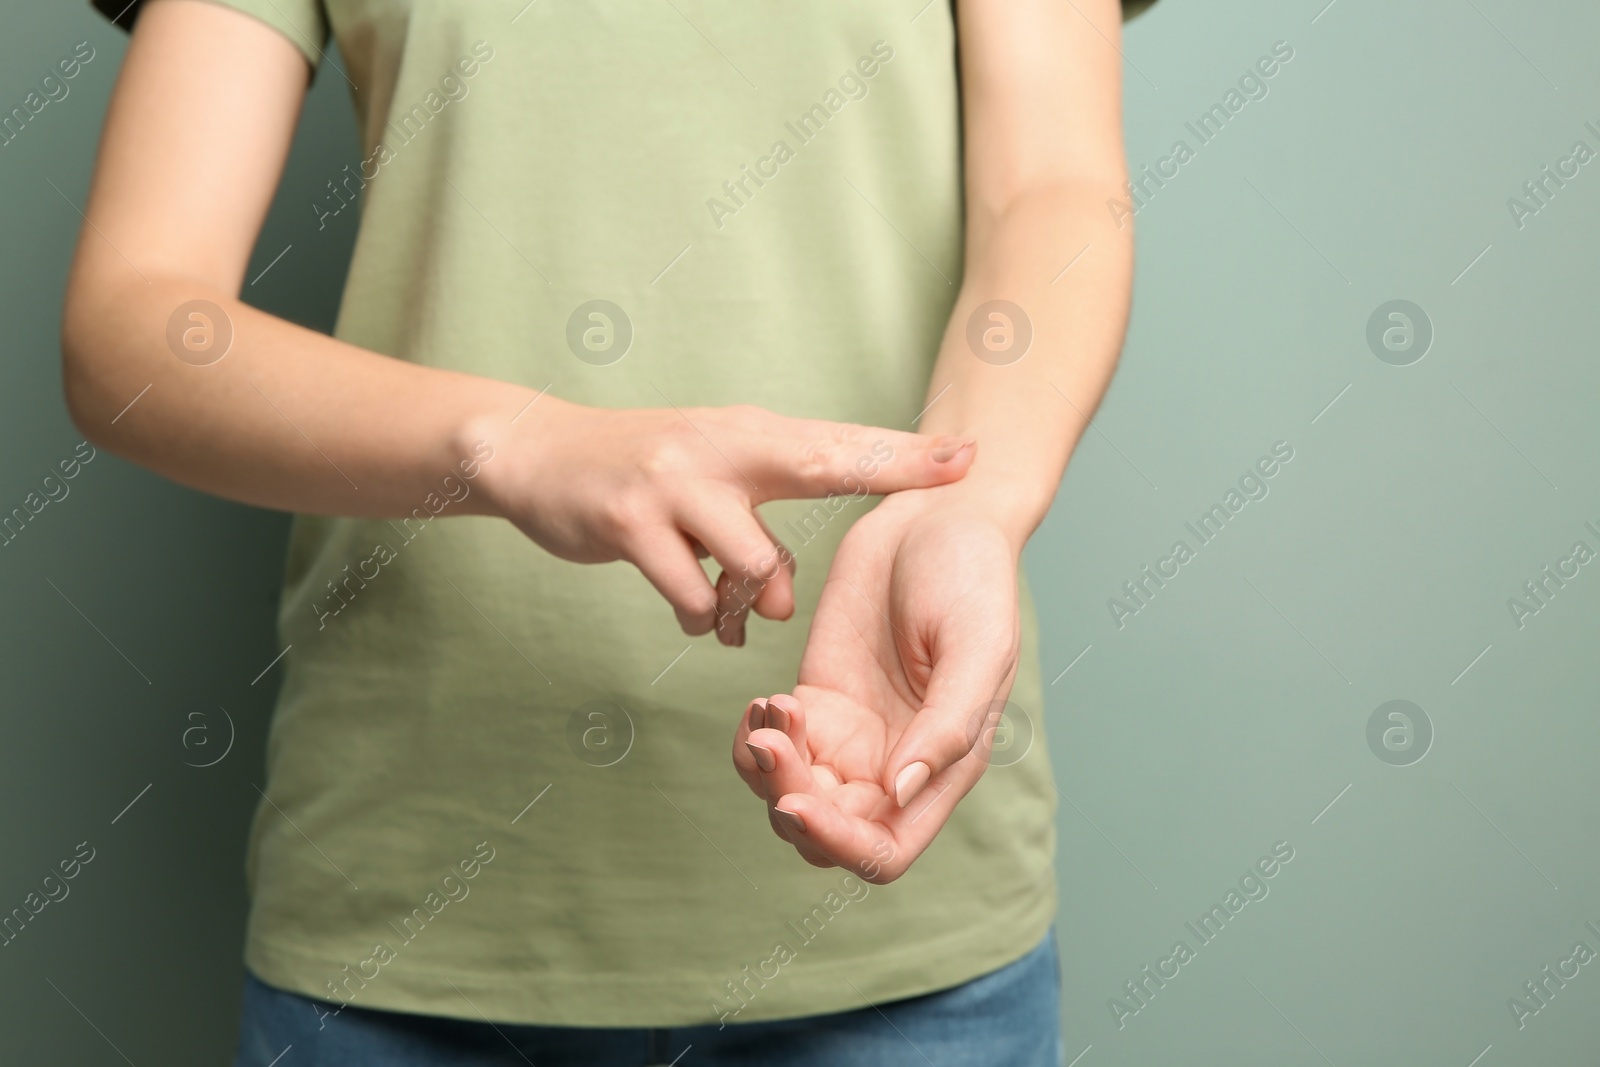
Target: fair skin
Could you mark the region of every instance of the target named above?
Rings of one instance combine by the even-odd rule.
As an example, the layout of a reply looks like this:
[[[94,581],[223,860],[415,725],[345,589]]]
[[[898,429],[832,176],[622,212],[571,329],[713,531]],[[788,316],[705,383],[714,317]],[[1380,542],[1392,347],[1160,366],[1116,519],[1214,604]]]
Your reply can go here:
[[[495,449],[467,496],[444,513],[501,516],[549,552],[576,562],[629,561],[663,594],[684,631],[742,645],[747,611],[780,621],[794,613],[792,563],[756,510],[767,500],[867,491],[891,495],[850,531],[831,568],[793,691],[750,706],[733,749],[738,773],[767,804],[774,830],[813,864],[848,866],[879,882],[901,875],[984,770],[984,748],[971,713],[1008,693],[1017,660],[1016,565],[1114,368],[1128,303],[1132,243],[1105,210],[1125,179],[1119,128],[1118,6],[1110,0],[964,0],[959,9],[966,141],[967,255],[964,280],[927,397],[934,402],[917,434],[786,417],[752,408],[593,409],[505,382],[415,364],[356,347],[252,309],[236,296],[288,152],[307,86],[306,60],[283,36],[249,17],[197,0],[161,0],[142,11],[110,108],[67,294],[63,331],[63,375],[70,414],[89,440],[176,481],[224,497],[287,511],[365,517],[405,517],[483,441]],[[973,307],[995,298],[1023,306],[1036,333],[1027,357],[1003,367],[977,360],[967,346],[965,325]],[[175,358],[165,338],[172,309],[197,298],[216,303],[234,327],[227,358],[202,367]],[[696,557],[710,555],[724,572],[713,584]],[[1087,244],[1092,250],[1054,285],[1063,266]]]
[[[1120,117],[1120,8],[1113,0],[964,0],[957,6],[963,98],[967,224],[964,278],[929,388],[924,432],[967,434],[979,441],[974,465],[961,482],[892,495],[852,528],[834,559],[792,692],[751,703],[735,737],[733,759],[747,785],[767,802],[772,829],[814,865],[845,867],[876,883],[893,881],[924,851],[986,768],[996,709],[1010,691],[1019,658],[1017,567],[1023,545],[1047,512],[1065,465],[1110,380],[1122,343],[1131,287],[1132,231],[1118,228],[1105,206],[1126,181]],[[1019,362],[996,366],[974,357],[965,332],[973,308],[999,298],[1023,307],[1034,327],[1033,347]],[[1087,246],[1081,260],[1064,275],[1060,271]]]
[[[482,439],[497,450],[469,496],[446,514],[500,514],[553,554],[581,563],[628,560],[663,594],[690,635],[713,631],[720,599],[695,556],[708,553],[732,575],[754,574],[756,612],[778,620],[793,614],[792,576],[787,568],[757,569],[774,547],[754,508],[766,500],[856,491],[864,480],[875,494],[957,480],[973,460],[970,441],[786,417],[752,408],[629,410],[588,409],[517,385],[415,364],[359,348],[255,310],[237,298],[250,255],[283,168],[307,87],[307,62],[285,37],[249,16],[195,0],[162,0],[141,14],[111,103],[66,298],[63,335],[65,392],[73,418],[92,442],[181,483],[253,505],[307,513],[395,519],[409,515]],[[235,332],[226,358],[205,367],[180,361],[166,345],[167,319],[179,305],[199,298],[222,307]],[[857,466],[881,440],[897,458],[867,479]],[[742,641],[742,629],[722,628],[727,643]],[[723,612],[738,605],[722,581]]]

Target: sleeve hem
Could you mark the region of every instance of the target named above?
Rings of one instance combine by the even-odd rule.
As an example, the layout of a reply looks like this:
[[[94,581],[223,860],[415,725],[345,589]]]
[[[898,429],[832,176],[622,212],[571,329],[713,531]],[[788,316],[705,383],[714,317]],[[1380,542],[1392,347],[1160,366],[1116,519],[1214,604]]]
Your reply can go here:
[[[205,0],[250,16],[276,30],[298,49],[314,72],[320,65],[328,38],[328,29],[321,5],[317,0],[298,0],[294,3],[265,0]],[[119,28],[130,32],[146,0],[89,0],[94,9]]]

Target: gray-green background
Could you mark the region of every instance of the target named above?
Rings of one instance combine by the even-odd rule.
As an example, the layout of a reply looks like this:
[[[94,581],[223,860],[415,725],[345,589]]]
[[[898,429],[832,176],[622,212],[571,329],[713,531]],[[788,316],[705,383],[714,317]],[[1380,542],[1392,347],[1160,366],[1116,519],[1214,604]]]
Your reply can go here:
[[[1520,1030],[1506,1002],[1581,941],[1600,952],[1600,874],[1593,686],[1600,566],[1585,565],[1520,629],[1506,602],[1581,541],[1600,552],[1600,473],[1590,421],[1600,382],[1591,347],[1600,165],[1585,165],[1518,228],[1506,200],[1582,141],[1600,151],[1600,85],[1591,56],[1600,10],[1493,0],[1163,2],[1128,28],[1125,71],[1129,162],[1154,165],[1180,138],[1197,152],[1140,210],[1135,313],[1119,376],[1028,556],[1045,636],[1048,722],[1061,789],[1061,915],[1067,1055],[1082,1067],[1137,1064],[1576,1065],[1600,1060],[1600,965],[1585,965]],[[189,493],[102,453],[0,553],[0,911],[9,911],[85,839],[97,856],[0,956],[0,1058],[14,1063],[224,1063],[230,1052],[242,970],[243,846],[277,674],[272,626],[285,519]],[[80,40],[97,56],[0,156],[0,302],[7,358],[0,365],[0,513],[20,504],[79,442],[59,399],[59,298],[122,38],[80,3],[6,11],[0,39],[0,110],[8,111]],[[246,299],[305,324],[330,326],[354,229],[351,214],[318,231],[306,204],[356,148],[344,83],[318,76],[277,206],[257,249]],[[1157,560],[1279,440],[1295,458],[1121,628],[1106,602]],[[1421,306],[1434,334],[1424,359],[1396,367],[1368,347],[1368,317],[1395,298]],[[1279,40],[1295,55],[1208,145],[1186,129]],[[1187,929],[1279,841],[1295,855],[1208,945]],[[1395,698],[1415,702],[1432,728],[1431,745],[1380,758],[1367,739],[1373,711]],[[1142,1008],[1122,989],[1183,939],[1195,954]],[[1112,997],[1140,1010],[1116,1023]]]

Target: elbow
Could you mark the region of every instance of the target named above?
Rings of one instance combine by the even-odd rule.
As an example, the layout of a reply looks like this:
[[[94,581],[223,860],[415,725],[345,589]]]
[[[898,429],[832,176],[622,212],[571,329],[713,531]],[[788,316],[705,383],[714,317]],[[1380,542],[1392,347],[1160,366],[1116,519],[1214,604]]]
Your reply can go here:
[[[91,397],[83,385],[73,385],[70,380],[64,380],[64,398],[68,415],[81,438],[99,448],[115,451],[111,446],[109,431],[111,428],[107,421],[96,417],[99,411],[99,401],[97,397]]]
[[[101,422],[96,417],[99,401],[96,388],[96,377],[85,336],[86,329],[75,309],[73,296],[70,291],[61,327],[61,368],[63,397],[69,418],[80,434],[98,446],[103,442],[96,439]]]
[[[114,319],[112,301],[95,287],[75,281],[68,286],[61,325],[61,367],[63,399],[70,419],[84,439],[99,447],[111,447],[114,422],[120,411],[106,357],[108,346],[107,325]]]
[[[1019,173],[990,179],[981,195],[969,194],[968,206],[974,211],[998,219],[1020,210],[1033,210],[1045,205],[1048,209],[1072,211],[1080,205],[1089,204],[1100,207],[1108,197],[1125,195],[1129,174],[1121,159],[1116,159],[1094,168],[1084,167],[1073,170],[1026,174]]]
[[[968,247],[981,247],[993,236],[1007,231],[1050,232],[1066,229],[1091,237],[1097,245],[1131,245],[1132,235],[1128,220],[1119,220],[1113,206],[1125,198],[1126,171],[1111,166],[1101,171],[1014,183],[990,190],[983,197],[968,195]]]

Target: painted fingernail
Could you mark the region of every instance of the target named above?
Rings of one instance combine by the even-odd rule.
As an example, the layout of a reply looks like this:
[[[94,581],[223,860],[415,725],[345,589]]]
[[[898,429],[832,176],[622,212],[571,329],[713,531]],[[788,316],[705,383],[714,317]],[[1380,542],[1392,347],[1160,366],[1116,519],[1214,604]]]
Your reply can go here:
[[[767,705],[765,701],[757,700],[752,703],[749,712],[749,724],[752,731],[766,727],[766,715]]]
[[[895,791],[897,803],[903,808],[920,793],[931,777],[931,771],[927,764],[917,761],[907,766],[900,772],[895,781]]]
[[[949,462],[961,451],[973,443],[969,439],[958,437],[942,437],[935,440],[933,449],[930,454],[930,458],[937,463]]]
[[[768,727],[786,733],[790,730],[791,721],[789,713],[775,703],[768,702]]]
[[[761,770],[769,773],[775,770],[776,762],[773,752],[763,746],[747,741],[747,746]]]
[[[806,823],[800,814],[780,808],[774,808],[775,813],[784,825],[793,830],[802,833],[806,832]]]

